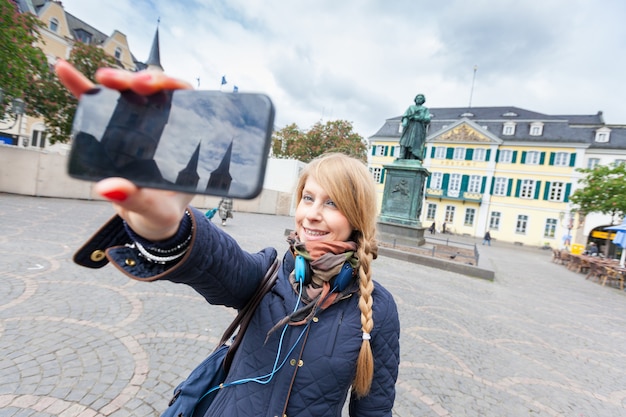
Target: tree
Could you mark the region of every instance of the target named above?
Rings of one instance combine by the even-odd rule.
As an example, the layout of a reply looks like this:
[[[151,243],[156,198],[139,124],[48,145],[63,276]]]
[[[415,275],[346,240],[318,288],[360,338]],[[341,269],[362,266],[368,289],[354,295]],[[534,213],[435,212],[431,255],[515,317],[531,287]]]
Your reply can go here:
[[[9,0],[0,0],[0,87],[3,92],[3,98],[0,104],[0,120],[4,117],[13,99],[18,98],[24,98],[28,89],[32,84],[33,80],[37,79],[49,72],[47,61],[43,52],[34,45],[39,36],[38,30],[40,22],[33,14],[19,12],[15,3]],[[26,113],[33,115],[33,110],[26,106]]]
[[[570,196],[570,200],[576,207],[583,216],[593,212],[611,215],[614,221],[618,218],[622,218],[626,212],[626,164],[620,163],[621,164],[599,165],[592,169],[578,169],[576,170],[587,175],[581,180],[582,187],[578,189]]]
[[[78,101],[59,81],[53,71],[48,71],[46,74],[31,84],[27,90],[26,103],[38,114],[45,119],[47,139],[53,144],[58,142],[63,143],[69,140],[71,132],[73,118]],[[118,66],[113,58],[106,54],[104,50],[95,46],[78,42],[73,45],[69,60],[76,68],[93,81],[97,69],[101,67],[113,67]]]
[[[283,158],[293,158],[307,163],[319,155],[330,152],[340,152],[356,158],[366,162],[366,146],[362,137],[353,131],[352,123],[344,120],[329,121],[324,124],[318,122],[309,130],[305,132],[301,131],[296,124],[291,124],[276,132],[273,137],[273,152],[276,157]]]

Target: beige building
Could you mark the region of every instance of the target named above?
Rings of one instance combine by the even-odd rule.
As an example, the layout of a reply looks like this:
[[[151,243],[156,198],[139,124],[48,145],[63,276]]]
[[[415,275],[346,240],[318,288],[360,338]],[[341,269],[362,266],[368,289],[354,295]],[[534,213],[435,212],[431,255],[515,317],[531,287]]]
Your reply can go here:
[[[493,239],[533,246],[561,247],[568,240],[572,243],[586,244],[592,229],[601,228],[610,224],[605,218],[588,216],[585,223],[573,209],[568,197],[576,190],[581,174],[576,170],[597,163],[610,163],[623,160],[626,150],[626,126],[606,126],[600,113],[593,115],[547,115],[513,107],[484,107],[480,108],[430,108],[432,116],[427,138],[424,165],[430,173],[425,190],[425,199],[420,217],[423,226],[428,227],[434,222],[439,233],[445,227],[448,232],[481,238],[488,230]],[[369,167],[379,185],[379,201],[383,195],[386,164],[391,163],[399,153],[399,139],[401,135],[401,116],[387,120],[377,133],[369,138]]]
[[[39,0],[19,0],[17,3],[21,12],[34,14],[42,23],[40,30],[41,39],[37,45],[43,51],[52,66],[58,58],[68,59],[74,45],[78,42],[94,45],[102,49],[109,55],[114,57],[119,67],[133,71],[145,68],[147,64],[138,61],[131,52],[126,35],[116,30],[110,35],[105,34],[94,27],[65,11],[61,1]],[[45,134],[46,127],[41,119],[18,114],[14,114],[11,119],[0,123],[0,143],[24,147],[39,148],[47,148],[51,145],[46,141]],[[66,151],[67,146],[54,146],[58,151]],[[154,41],[158,43],[158,31]],[[156,49],[156,56],[158,64],[158,49]]]

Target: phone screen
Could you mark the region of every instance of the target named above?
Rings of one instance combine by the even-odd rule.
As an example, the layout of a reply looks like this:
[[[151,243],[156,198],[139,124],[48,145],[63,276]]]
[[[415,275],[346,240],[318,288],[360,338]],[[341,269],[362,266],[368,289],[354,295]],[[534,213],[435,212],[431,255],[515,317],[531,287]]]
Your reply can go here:
[[[129,91],[120,92],[102,87],[98,87],[81,97],[74,119],[68,173],[75,178],[94,181],[109,177],[124,177],[139,186],[172,190],[196,194],[205,194],[247,199],[256,197],[262,190],[274,121],[274,106],[267,95],[244,93],[224,93],[216,91],[179,90],[159,92],[152,96],[141,96]]]

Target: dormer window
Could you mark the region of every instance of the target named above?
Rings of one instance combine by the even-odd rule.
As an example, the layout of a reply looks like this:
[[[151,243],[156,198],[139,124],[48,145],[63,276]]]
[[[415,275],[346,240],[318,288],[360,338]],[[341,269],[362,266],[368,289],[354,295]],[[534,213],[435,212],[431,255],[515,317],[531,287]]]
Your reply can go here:
[[[596,130],[595,141],[595,142],[600,143],[605,143],[609,142],[611,129],[604,127]]]
[[[501,116],[506,117],[517,117],[518,115],[517,113],[510,111],[506,112]]]
[[[115,52],[114,50],[114,55],[117,60],[119,60],[121,59],[122,51],[120,47],[116,47]]]
[[[504,135],[511,136],[515,134],[515,128],[516,124],[512,122],[506,122],[508,123],[504,123],[502,133]]]
[[[58,21],[56,18],[52,18],[49,23],[49,28],[51,31],[56,33],[58,29]]]
[[[470,112],[466,112],[462,114],[461,113],[461,117],[474,117],[474,114]]]
[[[90,44],[92,39],[92,34],[88,32],[83,29],[76,29],[75,33],[77,40],[86,44]]]
[[[530,124],[530,136],[541,136],[543,132],[543,123],[539,122],[534,122]]]

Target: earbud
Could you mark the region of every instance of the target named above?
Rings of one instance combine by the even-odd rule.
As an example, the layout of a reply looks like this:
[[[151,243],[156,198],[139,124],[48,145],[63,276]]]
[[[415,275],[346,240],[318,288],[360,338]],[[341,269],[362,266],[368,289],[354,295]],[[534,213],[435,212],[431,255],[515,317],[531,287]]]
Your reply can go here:
[[[300,255],[296,255],[295,262],[295,268],[294,273],[296,282],[302,285],[307,281],[309,267],[305,259]]]
[[[349,262],[345,262],[340,271],[334,279],[333,284],[333,290],[341,292],[346,289],[352,280],[354,270]]]

